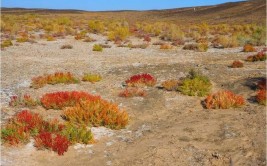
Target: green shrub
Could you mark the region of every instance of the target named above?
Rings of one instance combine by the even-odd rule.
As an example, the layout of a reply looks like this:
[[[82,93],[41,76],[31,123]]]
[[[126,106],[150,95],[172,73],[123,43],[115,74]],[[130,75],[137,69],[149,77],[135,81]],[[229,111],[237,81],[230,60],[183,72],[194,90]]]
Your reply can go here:
[[[93,49],[93,51],[97,51],[102,52],[103,50],[102,46],[98,44],[94,44]]]
[[[4,40],[1,44],[1,48],[3,48],[8,47],[13,45],[14,44],[10,41],[12,40]]]
[[[67,123],[65,126],[64,130],[62,131],[62,135],[66,136],[71,143],[81,143],[86,144],[93,143],[94,141],[94,139],[90,129],[88,130],[85,125],[76,125],[72,123]]]
[[[210,90],[212,85],[209,80],[206,76],[202,76],[202,75],[198,73],[193,70],[191,70],[188,76],[183,80],[181,84],[178,88],[179,91],[183,94],[191,96],[205,96]]]
[[[116,28],[112,31],[108,33],[108,40],[114,41],[121,40],[125,40],[129,35],[129,28],[127,27],[118,27]]]
[[[100,75],[94,74],[89,74],[85,73],[82,79],[82,81],[87,81],[92,83],[100,81],[102,78]]]

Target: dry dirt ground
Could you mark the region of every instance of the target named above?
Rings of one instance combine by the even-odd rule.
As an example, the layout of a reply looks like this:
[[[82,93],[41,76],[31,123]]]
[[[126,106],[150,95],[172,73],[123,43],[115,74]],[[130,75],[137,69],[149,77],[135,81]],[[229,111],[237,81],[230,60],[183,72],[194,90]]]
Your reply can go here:
[[[123,130],[112,130],[101,127],[92,129],[97,142],[87,146],[79,144],[70,147],[64,156],[59,156],[53,151],[39,151],[34,148],[32,143],[15,147],[1,146],[1,165],[6,166],[73,166],[92,165],[97,166],[108,165],[133,166],[137,165],[147,166],[151,165],[162,166],[207,166],[211,165],[222,166],[251,166],[266,165],[266,107],[259,105],[254,101],[255,91],[253,84],[266,75],[265,62],[244,62],[244,67],[235,69],[227,67],[235,60],[243,60],[252,53],[242,53],[241,48],[229,49],[210,49],[204,53],[184,50],[178,47],[171,50],[160,50],[158,46],[150,46],[146,49],[139,49],[119,48],[113,45],[102,52],[92,52],[93,43],[88,43],[77,41],[70,37],[65,39],[49,42],[41,40],[34,44],[26,43],[8,48],[1,53],[1,69],[2,73],[1,80],[1,95],[2,101],[1,122],[3,126],[7,119],[22,109],[8,107],[8,95],[29,93],[34,97],[41,97],[44,93],[65,90],[82,90],[94,94],[100,95],[105,99],[116,103],[128,112],[130,117],[129,125]],[[208,110],[203,108],[201,101],[205,98],[185,96],[177,92],[168,92],[154,87],[148,89],[148,94],[145,98],[137,97],[127,99],[118,97],[123,82],[132,75],[145,72],[150,73],[156,77],[159,85],[163,81],[168,79],[184,77],[191,68],[199,70],[211,79],[213,86],[213,93],[219,89],[228,89],[244,96],[247,100],[244,107],[235,109],[217,110]],[[104,79],[96,84],[85,83],[66,85],[49,85],[36,90],[29,88],[32,77],[58,71],[69,71],[81,77],[84,72],[100,73]],[[39,107],[33,110],[48,118],[60,117],[60,111],[48,110]],[[74,49],[66,50],[59,49],[64,44],[72,44]],[[98,36],[92,36],[98,39],[97,43],[104,43],[105,38]],[[137,43],[142,41],[137,39],[131,39]]]

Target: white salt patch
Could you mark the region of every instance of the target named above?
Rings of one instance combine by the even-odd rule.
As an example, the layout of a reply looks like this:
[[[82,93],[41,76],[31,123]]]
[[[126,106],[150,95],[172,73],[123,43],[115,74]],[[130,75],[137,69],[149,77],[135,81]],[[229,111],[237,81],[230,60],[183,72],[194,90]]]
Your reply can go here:
[[[93,127],[92,126],[91,131],[93,134],[95,139],[98,140],[103,137],[107,136],[110,137],[114,135],[114,132],[110,129],[108,129],[104,127]]]

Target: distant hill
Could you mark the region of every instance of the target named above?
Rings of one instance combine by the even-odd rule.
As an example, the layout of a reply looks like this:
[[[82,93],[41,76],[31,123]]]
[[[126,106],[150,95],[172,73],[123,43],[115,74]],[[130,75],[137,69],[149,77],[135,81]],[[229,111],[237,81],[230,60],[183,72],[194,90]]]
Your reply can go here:
[[[212,23],[255,23],[266,24],[266,0],[249,0],[251,1],[233,2],[216,5],[182,8],[159,10],[137,11],[108,11],[96,12],[77,10],[70,10],[40,9],[34,9],[12,8],[2,8],[2,14],[23,14],[27,13],[46,14],[50,15],[53,14],[76,14],[88,16],[93,19],[124,19],[130,21],[170,21],[178,23],[191,24],[203,22]]]

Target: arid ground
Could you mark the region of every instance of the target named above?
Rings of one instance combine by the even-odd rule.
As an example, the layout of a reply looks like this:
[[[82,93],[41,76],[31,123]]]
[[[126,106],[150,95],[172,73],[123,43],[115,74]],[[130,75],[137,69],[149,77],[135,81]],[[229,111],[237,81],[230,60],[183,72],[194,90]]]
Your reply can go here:
[[[33,147],[33,142],[15,147],[1,146],[1,166],[44,166],[63,165],[67,166],[98,165],[128,166],[141,165],[198,166],[202,165],[231,166],[266,166],[266,107],[256,103],[254,98],[256,94],[255,85],[260,79],[266,76],[266,65],[264,61],[254,62],[244,62],[244,68],[230,68],[231,63],[235,60],[244,60],[253,53],[243,53],[241,47],[225,49],[210,48],[207,52],[198,52],[187,50],[178,47],[168,50],[160,50],[158,46],[151,45],[146,49],[139,49],[119,48],[110,42],[111,48],[106,48],[101,52],[92,52],[93,43],[105,43],[105,37],[94,35],[97,41],[92,43],[81,42],[69,37],[50,42],[39,39],[35,44],[23,43],[7,48],[1,52],[1,104],[2,108],[1,115],[1,124],[5,124],[9,118],[22,109],[8,107],[9,96],[28,93],[37,99],[47,92],[74,90],[80,90],[101,96],[105,99],[118,104],[120,108],[128,112],[130,119],[129,124],[123,130],[113,130],[102,127],[96,127],[92,128],[97,143],[87,145],[77,144],[73,146],[62,156],[58,156],[55,152],[46,150],[40,151]],[[227,89],[243,96],[246,100],[246,105],[240,108],[230,109],[206,109],[201,105],[205,97],[197,97],[187,96],[175,91],[168,92],[157,87],[163,81],[171,78],[176,79],[186,76],[191,68],[201,71],[205,75],[209,77],[212,83],[212,92],[222,89]],[[104,79],[94,84],[89,83],[48,85],[39,89],[30,89],[31,78],[48,73],[53,73],[57,71],[68,71],[80,78],[84,72],[100,73]],[[117,94],[123,89],[122,85],[125,80],[134,74],[149,73],[157,77],[157,86],[147,88],[148,93],[147,97],[120,98]],[[46,110],[40,106],[31,111],[37,112],[47,118],[60,118],[61,112],[57,110]],[[71,44],[74,48],[63,50],[59,48],[65,44]],[[143,43],[142,39],[130,38],[133,43]],[[262,47],[256,47],[259,51]]]

